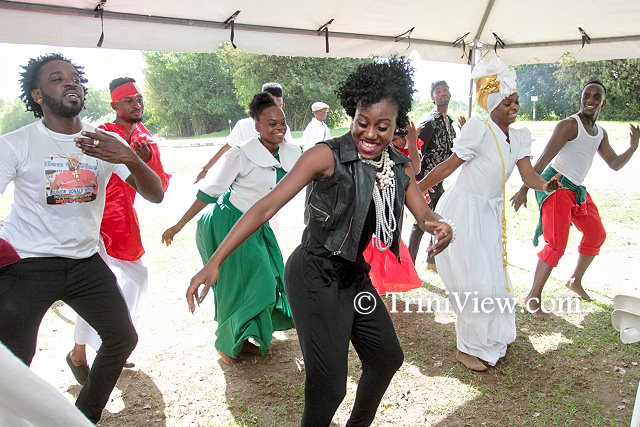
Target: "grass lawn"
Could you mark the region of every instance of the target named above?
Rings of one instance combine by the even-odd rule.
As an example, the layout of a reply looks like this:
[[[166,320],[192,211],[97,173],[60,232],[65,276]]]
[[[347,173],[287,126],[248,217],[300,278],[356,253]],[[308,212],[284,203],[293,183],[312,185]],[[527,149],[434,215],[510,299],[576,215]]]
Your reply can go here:
[[[198,136],[189,137],[187,138],[173,137],[165,138],[169,141],[186,140],[200,139],[209,138],[224,138],[229,135],[230,131],[225,130],[217,132]],[[344,127],[344,128],[331,129],[331,134],[333,137],[340,136],[347,132],[348,128]],[[292,134],[293,138],[301,138],[304,131],[293,131]]]
[[[596,158],[588,186],[602,216],[609,237],[585,278],[587,291],[595,298],[595,302],[578,302],[563,285],[573,269],[580,234],[573,228],[567,253],[547,284],[544,296],[580,304],[576,312],[556,312],[553,319],[544,323],[519,310],[516,319],[518,338],[510,347],[506,359],[484,373],[471,373],[455,361],[455,318],[451,312],[404,312],[405,301],[396,301],[398,311],[391,314],[405,354],[405,362],[382,400],[374,426],[424,426],[428,425],[497,426],[620,426],[629,425],[640,374],[640,344],[624,345],[611,325],[612,297],[619,293],[640,294],[638,267],[640,231],[640,190],[637,179],[640,162],[637,155],[621,172],[612,172]],[[271,348],[274,354],[268,358],[252,357],[245,368],[222,367],[214,351],[213,297],[209,296],[193,316],[188,312],[184,296],[189,281],[202,265],[194,244],[195,220],[188,224],[169,249],[160,244],[160,233],[177,221],[195,198],[193,180],[203,159],[212,156],[214,147],[164,148],[163,161],[173,177],[164,202],[159,206],[140,201],[137,205],[146,249],[145,262],[151,274],[145,322],[134,358],[137,368],[123,371],[100,426],[298,426],[303,406],[304,365],[294,330],[276,334]],[[43,320],[33,369],[72,400],[80,392],[64,362],[65,353],[72,348],[75,314],[65,304],[55,304]],[[536,260],[530,238],[538,216],[531,193],[528,208],[516,213],[508,209],[509,269],[517,299],[521,302],[531,283]],[[285,209],[278,234],[286,258],[299,240],[301,227],[301,201],[297,199]],[[416,262],[424,287],[405,294],[403,299],[418,298],[443,301],[445,289],[438,275],[425,269],[424,254]],[[334,419],[335,425],[344,425],[348,418],[361,368],[355,352],[351,350],[348,368],[347,394]],[[628,146],[628,123],[603,123],[618,153]],[[536,138],[534,152],[541,151],[555,123],[524,123]],[[12,196],[0,196],[0,219],[7,215]],[[508,198],[520,185],[516,172],[507,186]],[[405,220],[405,239],[411,220]]]

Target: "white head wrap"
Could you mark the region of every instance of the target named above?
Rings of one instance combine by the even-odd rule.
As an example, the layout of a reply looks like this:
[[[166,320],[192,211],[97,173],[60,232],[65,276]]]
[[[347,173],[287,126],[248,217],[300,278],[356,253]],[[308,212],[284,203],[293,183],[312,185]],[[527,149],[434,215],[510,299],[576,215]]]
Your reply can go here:
[[[497,58],[493,58],[487,63],[480,63],[475,66],[471,77],[474,79],[487,76],[496,76],[496,79],[499,83],[499,91],[492,91],[492,93],[488,94],[486,105],[487,111],[490,112],[498,106],[501,101],[512,94],[517,92],[517,88],[516,73],[514,69],[510,69],[501,61]]]

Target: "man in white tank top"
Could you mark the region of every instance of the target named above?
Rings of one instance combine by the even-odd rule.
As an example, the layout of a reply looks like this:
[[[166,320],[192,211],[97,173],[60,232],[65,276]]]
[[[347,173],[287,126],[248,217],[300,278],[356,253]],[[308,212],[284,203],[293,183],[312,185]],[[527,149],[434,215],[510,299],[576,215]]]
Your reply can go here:
[[[568,241],[570,225],[573,223],[583,234],[579,249],[579,255],[576,268],[565,286],[586,300],[592,300],[582,286],[582,278],[604,242],[606,234],[595,204],[582,184],[591,166],[594,157],[597,151],[611,169],[618,170],[628,162],[638,147],[640,131],[637,126],[630,125],[630,148],[621,154],[616,154],[609,143],[607,132],[595,123],[606,102],[606,89],[599,81],[591,81],[584,86],[581,97],[581,111],[559,122],[541,156],[535,165],[534,170],[544,176],[562,173],[562,188],[551,194],[536,191],[536,196],[541,212],[540,221],[533,241],[536,246],[539,234],[543,234],[546,245],[538,254],[539,259],[534,276],[533,286],[525,299],[525,306],[532,315],[543,320],[549,318],[549,314],[543,311],[541,301],[542,290],[552,271],[564,253]],[[528,188],[524,185],[511,199],[516,212],[522,204],[526,207]]]

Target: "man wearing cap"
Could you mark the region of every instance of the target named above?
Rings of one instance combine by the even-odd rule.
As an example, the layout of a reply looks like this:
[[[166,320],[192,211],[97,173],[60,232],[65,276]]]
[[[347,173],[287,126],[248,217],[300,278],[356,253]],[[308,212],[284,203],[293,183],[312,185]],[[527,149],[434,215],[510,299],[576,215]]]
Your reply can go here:
[[[141,258],[145,251],[142,245],[139,223],[134,206],[136,192],[114,173],[110,179],[106,188],[106,201],[100,229],[100,238],[99,254],[115,275],[127,305],[134,326],[138,326],[142,301],[148,288],[148,271]],[[98,129],[114,133],[122,137],[136,154],[157,174],[160,179],[163,191],[167,189],[171,175],[166,173],[161,162],[159,148],[152,140],[151,134],[141,122],[144,111],[144,100],[142,92],[134,79],[125,77],[113,80],[110,84],[111,106],[116,112],[115,122],[101,124]],[[67,357],[67,361],[78,382],[82,385],[87,377],[89,370],[87,363],[85,343],[96,349],[100,348],[101,340],[95,330],[89,326],[85,320],[78,316],[74,336],[75,346]],[[132,363],[128,361],[126,367],[133,367]]]
[[[302,138],[303,140],[303,149],[306,150],[312,147],[317,143],[327,140],[331,138],[330,131],[325,122],[328,113],[329,105],[323,102],[314,102],[311,107],[312,112],[314,116],[304,130]]]
[[[251,116],[237,121],[227,139],[226,143],[207,163],[199,172],[195,181],[196,183],[205,177],[208,171],[226,151],[245,141],[259,136],[255,128],[255,122]],[[284,105],[283,88],[279,83],[271,82],[262,85],[261,91],[270,93],[275,99],[277,105],[282,109]],[[284,141],[289,143],[293,142],[293,138],[289,126],[287,126]]]
[[[447,82],[442,79],[431,84],[431,95],[435,108],[421,125],[423,130],[419,133],[419,138],[423,143],[421,148],[422,156],[422,168],[415,178],[419,181],[436,166],[446,160],[452,154],[451,150],[456,133],[453,124],[453,120],[447,115],[448,107],[451,96]],[[420,245],[424,232],[415,222],[410,235],[408,249],[414,263],[415,263]],[[434,192],[429,194],[430,198],[429,206],[433,211],[444,191],[443,183],[439,183],[433,188]],[[435,269],[435,260],[430,256],[427,261],[429,269]],[[460,125],[464,124],[464,117],[460,117]]]

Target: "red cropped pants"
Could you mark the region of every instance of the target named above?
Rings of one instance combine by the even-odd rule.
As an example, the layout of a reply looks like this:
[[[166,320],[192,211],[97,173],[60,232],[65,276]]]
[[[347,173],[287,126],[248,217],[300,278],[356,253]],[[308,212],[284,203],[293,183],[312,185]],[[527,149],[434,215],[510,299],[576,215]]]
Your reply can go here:
[[[542,205],[541,214],[543,229],[543,234],[546,244],[538,254],[539,258],[552,267],[556,267],[566,248],[569,236],[570,225],[574,224],[583,235],[578,249],[579,253],[588,256],[595,256],[599,254],[600,248],[607,237],[597,208],[588,192],[585,203],[581,205],[576,204],[576,192],[566,189],[559,189],[547,198]]]

